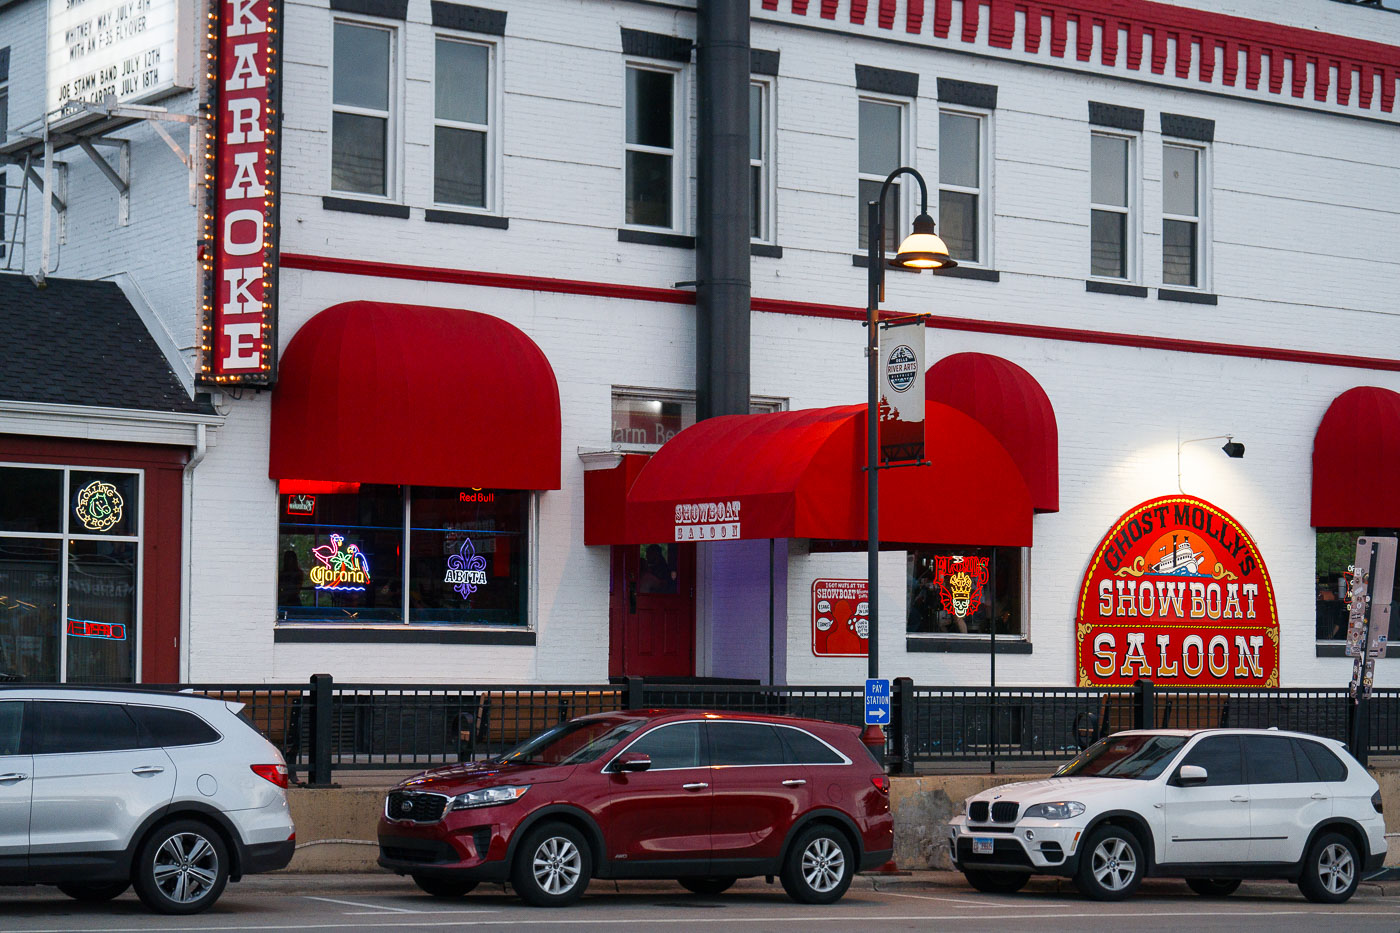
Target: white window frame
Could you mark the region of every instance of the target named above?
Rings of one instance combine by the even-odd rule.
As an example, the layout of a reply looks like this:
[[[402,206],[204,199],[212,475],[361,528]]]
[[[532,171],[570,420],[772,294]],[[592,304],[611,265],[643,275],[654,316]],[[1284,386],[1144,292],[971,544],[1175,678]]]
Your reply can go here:
[[[434,207],[457,212],[497,215],[501,213],[499,180],[502,172],[501,134],[498,130],[500,119],[499,43],[468,33],[436,28],[433,32],[433,75],[430,85],[431,90],[433,134],[429,145],[433,168],[432,184],[430,195]],[[484,125],[439,118],[436,113],[437,44],[439,40],[484,47],[488,50],[487,79],[487,121]],[[440,202],[436,200],[436,129],[440,127],[481,132],[486,134],[484,176],[484,205],[480,207],[452,202]]]
[[[337,196],[387,203],[400,203],[402,190],[401,177],[403,159],[400,150],[402,145],[401,114],[403,109],[402,90],[402,60],[403,24],[397,21],[371,17],[346,16],[336,15],[332,19],[327,90],[329,120],[327,130],[326,178],[328,191]],[[388,112],[334,103],[335,87],[334,35],[336,24],[343,24],[378,29],[389,32]],[[333,188],[334,134],[334,116],[336,112],[386,118],[385,159],[385,195],[380,195]]]
[[[992,227],[994,215],[992,209],[992,170],[994,163],[991,151],[993,110],[961,106],[940,106],[939,111],[940,120],[943,113],[957,116],[976,118],[979,122],[979,187],[973,188],[944,183],[940,167],[938,178],[939,204],[935,206],[935,214],[941,213],[941,195],[944,190],[953,192],[973,194],[978,197],[978,225],[977,234],[979,259],[975,262],[958,256],[953,257],[961,265],[978,268],[993,268],[992,246],[993,242]],[[942,141],[940,137],[939,159],[942,154]]]
[[[1162,280],[1161,286],[1170,290],[1207,291],[1210,280],[1210,261],[1208,216],[1210,212],[1208,200],[1211,189],[1209,182],[1209,145],[1164,137],[1162,168],[1162,221],[1173,220],[1196,223],[1196,242],[1197,282],[1193,285],[1169,284]],[[1197,189],[1196,196],[1197,213],[1195,217],[1168,213],[1165,207],[1165,150],[1167,146],[1194,151],[1197,156]],[[1165,239],[1163,235],[1162,246],[1165,252]]]
[[[1089,250],[1087,254],[1090,280],[1120,284],[1141,284],[1142,229],[1141,224],[1141,133],[1091,126],[1091,148],[1088,162],[1089,188]],[[1126,208],[1115,205],[1106,205],[1093,201],[1092,154],[1092,139],[1097,136],[1127,140],[1126,190],[1128,203]],[[1122,278],[1093,274],[1092,269],[1092,213],[1095,209],[1126,214],[1124,243],[1126,276]]]
[[[684,65],[630,57],[624,60],[620,136],[623,145],[619,204],[621,229],[682,234],[689,229],[690,213],[687,180],[687,146],[689,121],[686,103],[689,99],[687,79],[688,67]],[[668,149],[629,143],[627,139],[627,114],[629,103],[627,96],[627,72],[632,69],[668,73],[673,76],[672,99],[672,147]],[[670,227],[627,223],[627,153],[632,151],[665,155],[672,159],[671,183],[672,213]]]
[[[860,171],[859,102],[868,102],[900,107],[900,128],[899,167],[912,165],[911,153],[915,151],[913,136],[915,123],[913,110],[915,101],[911,98],[871,93],[862,91],[858,95],[855,148],[857,177],[856,194],[858,202],[858,223],[855,239],[857,253],[864,255],[866,248],[860,246],[860,235],[867,227],[867,202],[860,197],[860,181],[872,181],[883,184],[887,175],[876,176]],[[909,189],[914,183],[906,176],[901,176],[892,183],[896,186],[899,217],[907,231],[899,231],[894,238],[896,243],[900,243],[911,226],[914,215],[912,207],[914,201]],[[890,217],[884,216],[885,237],[890,238]]]
[[[749,163],[751,170],[756,164],[761,170],[763,216],[758,226],[759,236],[751,236],[751,242],[771,245],[776,243],[776,195],[775,146],[776,138],[775,99],[775,80],[770,77],[751,76],[750,85],[759,87],[762,105],[764,109],[760,125],[763,147],[763,158],[757,161],[750,159]]]

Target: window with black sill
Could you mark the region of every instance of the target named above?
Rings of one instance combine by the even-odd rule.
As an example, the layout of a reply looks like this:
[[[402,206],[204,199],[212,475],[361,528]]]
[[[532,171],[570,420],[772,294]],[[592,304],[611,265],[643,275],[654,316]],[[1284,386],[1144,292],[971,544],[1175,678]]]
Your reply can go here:
[[[1400,529],[1370,528],[1372,529],[1320,530],[1316,532],[1316,621],[1315,638],[1318,643],[1341,643],[1346,640],[1349,617],[1347,598],[1347,584],[1350,566],[1354,563],[1357,539],[1363,536],[1400,536]],[[1400,575],[1397,575],[1395,585],[1388,597],[1391,605],[1390,626],[1388,634],[1390,643],[1400,641]]]
[[[906,567],[906,630],[908,635],[949,636],[983,641],[991,635],[994,619],[997,637],[1024,638],[1025,630],[1021,597],[1022,550],[1014,547],[945,547],[908,551]]]

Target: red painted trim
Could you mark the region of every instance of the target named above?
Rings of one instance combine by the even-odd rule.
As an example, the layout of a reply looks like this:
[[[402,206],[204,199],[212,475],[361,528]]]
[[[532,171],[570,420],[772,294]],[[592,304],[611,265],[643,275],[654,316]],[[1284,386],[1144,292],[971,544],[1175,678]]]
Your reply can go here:
[[[1210,342],[1109,332],[1091,331],[1052,326],[929,316],[927,325],[937,329],[1180,352],[1400,372],[1400,359],[1361,357],[1319,352]],[[686,290],[438,268],[284,253],[281,265],[286,268],[374,277],[449,283],[676,304],[695,304],[695,293]],[[864,308],[756,297],[751,300],[752,310],[759,312],[864,321]],[[886,316],[904,313],[887,309]]]

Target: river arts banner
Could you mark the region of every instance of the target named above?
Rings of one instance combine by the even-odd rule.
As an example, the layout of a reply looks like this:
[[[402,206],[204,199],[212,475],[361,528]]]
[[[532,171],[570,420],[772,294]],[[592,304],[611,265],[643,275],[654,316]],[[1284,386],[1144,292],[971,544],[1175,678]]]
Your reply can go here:
[[[1078,603],[1075,629],[1078,685],[1083,686],[1129,684],[1142,677],[1161,684],[1272,687],[1278,686],[1279,628],[1274,593],[1263,559],[1248,532],[1220,508],[1194,497],[1177,495],[1150,500],[1126,512],[1101,541],[1086,571]]]

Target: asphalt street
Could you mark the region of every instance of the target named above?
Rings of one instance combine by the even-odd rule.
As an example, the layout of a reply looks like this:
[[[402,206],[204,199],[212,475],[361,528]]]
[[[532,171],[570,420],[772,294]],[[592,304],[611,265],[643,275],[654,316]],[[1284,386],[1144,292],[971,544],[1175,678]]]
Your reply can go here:
[[[715,898],[693,895],[669,882],[594,882],[582,903],[560,910],[529,908],[497,886],[484,887],[462,900],[444,901],[420,894],[406,879],[369,875],[279,875],[252,877],[230,887],[211,911],[187,919],[149,915],[131,892],[97,907],[79,905],[51,888],[0,888],[0,928],[9,933],[141,933],[166,930],[262,933],[341,930],[359,933],[422,931],[541,931],[610,928],[644,931],[850,931],[927,930],[950,926],[958,931],[1073,931],[1077,933],[1136,931],[1269,931],[1345,930],[1349,933],[1400,933],[1400,898],[1363,890],[1348,904],[1329,907],[1308,903],[1295,890],[1279,884],[1248,884],[1228,899],[1210,900],[1194,895],[1178,882],[1151,881],[1139,895],[1122,903],[1093,903],[1053,882],[1034,882],[1027,891],[1010,897],[979,894],[948,873],[921,873],[919,878],[859,879],[839,904],[821,908],[788,901],[780,886],[749,879]]]

